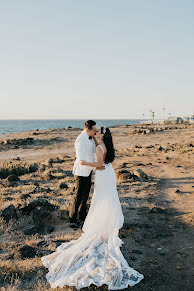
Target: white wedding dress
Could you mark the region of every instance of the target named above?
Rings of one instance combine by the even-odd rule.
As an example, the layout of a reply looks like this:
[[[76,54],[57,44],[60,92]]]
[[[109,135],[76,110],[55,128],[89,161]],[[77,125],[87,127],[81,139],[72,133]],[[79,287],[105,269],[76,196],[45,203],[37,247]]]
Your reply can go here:
[[[78,290],[84,287],[87,287],[93,284],[97,286],[108,285],[108,290],[117,290],[126,288],[129,286],[133,286],[142,280],[144,276],[129,266],[121,252],[120,248],[123,242],[118,236],[119,230],[123,225],[124,219],[116,187],[116,175],[111,163],[105,165],[105,170],[96,170],[94,184],[94,192],[89,210],[82,229],[83,233],[79,239],[64,243],[59,246],[54,253],[41,258],[44,265],[49,271],[46,275],[47,280],[51,285],[52,288],[67,286],[75,286]]]

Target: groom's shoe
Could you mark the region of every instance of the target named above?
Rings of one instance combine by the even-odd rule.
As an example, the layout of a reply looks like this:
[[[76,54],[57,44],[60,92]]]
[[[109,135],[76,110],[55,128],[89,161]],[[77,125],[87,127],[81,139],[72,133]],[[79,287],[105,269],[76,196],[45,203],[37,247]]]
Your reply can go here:
[[[76,229],[80,228],[80,223],[77,221],[73,222],[70,222],[70,227],[74,229]]]
[[[80,226],[81,230],[84,224],[84,221],[80,221]]]

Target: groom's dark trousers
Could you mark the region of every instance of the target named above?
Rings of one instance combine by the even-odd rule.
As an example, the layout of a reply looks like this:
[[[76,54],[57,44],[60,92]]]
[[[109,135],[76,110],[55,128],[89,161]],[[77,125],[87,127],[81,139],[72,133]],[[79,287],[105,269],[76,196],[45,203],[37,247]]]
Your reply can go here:
[[[71,208],[69,214],[70,223],[71,222],[76,222],[77,220],[82,221],[84,221],[86,217],[87,213],[87,210],[86,205],[91,187],[91,182],[92,170],[90,174],[88,177],[78,176],[75,175],[75,189],[74,196]]]

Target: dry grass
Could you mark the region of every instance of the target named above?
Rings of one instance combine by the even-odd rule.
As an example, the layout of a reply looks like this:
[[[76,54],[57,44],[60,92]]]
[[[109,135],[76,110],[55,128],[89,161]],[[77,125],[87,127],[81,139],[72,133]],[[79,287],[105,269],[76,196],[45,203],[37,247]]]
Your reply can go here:
[[[7,161],[3,161],[5,162],[0,163],[0,177],[4,179],[5,178],[12,174],[19,176],[23,175],[27,173],[30,173],[30,168],[31,164],[27,164],[29,163],[18,161],[20,162]]]
[[[0,266],[2,274],[7,275],[14,274],[18,274],[23,275],[28,272],[32,272],[38,268],[41,267],[42,269],[42,264],[40,259],[38,258],[31,258],[33,259],[18,260],[4,260],[0,261]]]
[[[134,291],[138,290],[145,291],[153,289],[159,290],[161,284],[165,284],[175,278],[175,288],[180,291],[179,285],[184,280],[185,287],[180,290],[189,290],[189,279],[191,279],[188,266],[190,262],[190,248],[188,253],[182,253],[181,263],[185,262],[185,271],[179,270],[180,276],[178,277],[176,266],[173,258],[177,259],[174,250],[174,246],[183,247],[191,242],[191,233],[190,226],[193,220],[191,211],[193,189],[191,188],[192,178],[191,162],[193,154],[193,147],[178,147],[173,151],[171,147],[172,143],[185,144],[192,140],[193,133],[191,129],[185,130],[179,129],[179,134],[174,130],[165,131],[151,135],[132,135],[133,128],[113,128],[117,157],[114,163],[114,168],[132,170],[140,168],[149,176],[153,176],[155,180],[150,180],[146,182],[131,182],[125,181],[117,185],[125,220],[125,227],[119,232],[125,242],[122,251],[131,266],[139,270],[147,276],[145,281],[141,286],[133,287]],[[45,275],[47,271],[43,266],[39,257],[21,260],[19,249],[25,245],[36,248],[38,254],[55,251],[56,245],[62,241],[68,241],[79,238],[82,230],[75,231],[69,228],[68,215],[73,196],[74,178],[69,174],[72,170],[74,158],[73,145],[75,138],[79,132],[73,131],[66,133],[59,131],[48,131],[41,135],[41,139],[64,135],[66,142],[58,147],[56,143],[43,148],[39,145],[30,150],[29,148],[23,149],[23,161],[17,161],[0,163],[0,169],[4,169],[4,173],[17,173],[20,177],[20,181],[13,185],[6,185],[4,178],[0,182],[0,210],[12,204],[17,208],[18,220],[11,220],[7,224],[0,216],[0,291],[30,290],[39,291],[53,290],[46,281]],[[25,235],[22,230],[34,226],[32,214],[23,216],[19,210],[19,203],[22,207],[35,200],[41,198],[46,199],[58,208],[53,213],[52,224],[55,228],[54,232],[46,235]],[[168,216],[157,214],[149,215],[149,210],[154,207],[168,208],[175,207],[177,214]],[[169,145],[169,149],[167,153],[152,149],[146,149],[147,145],[161,144],[164,149]],[[35,162],[39,164],[39,170],[34,173],[29,173],[29,165]],[[169,238],[154,239],[155,235],[164,233],[174,234]],[[141,248],[144,253],[140,255],[131,254],[131,249]],[[157,249],[165,244],[166,255],[160,256]],[[91,286],[82,290],[107,290],[106,286],[99,288]],[[68,190],[58,188],[61,181],[68,184]],[[72,287],[55,288],[55,290],[71,291],[76,289]],[[158,261],[152,270],[152,264],[147,262],[148,256],[153,262],[157,257]],[[50,180],[45,180],[45,175],[50,172],[55,177]],[[171,194],[179,187],[176,183],[180,183],[181,194]],[[163,270],[164,266],[169,266],[169,271],[164,274]],[[30,193],[30,197],[21,199],[22,195]],[[160,179],[166,179],[166,184],[159,184]],[[10,155],[17,155],[17,150],[10,151]],[[22,167],[26,168],[27,172],[22,176]],[[143,149],[139,148],[132,149],[136,145],[141,145]],[[89,202],[92,196],[93,190],[92,186]],[[178,163],[182,168],[175,168]],[[166,160],[166,154],[171,158]],[[144,166],[137,166],[140,162]],[[64,157],[64,151],[68,157]],[[20,137],[26,133],[21,133]],[[146,225],[151,228],[146,229]],[[49,187],[51,191],[47,191]]]

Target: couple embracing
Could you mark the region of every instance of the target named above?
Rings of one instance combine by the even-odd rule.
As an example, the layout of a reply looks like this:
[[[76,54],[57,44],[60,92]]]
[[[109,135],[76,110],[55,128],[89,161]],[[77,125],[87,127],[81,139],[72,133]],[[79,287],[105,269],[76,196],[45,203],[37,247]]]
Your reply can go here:
[[[123,242],[118,236],[119,230],[123,226],[124,218],[116,186],[116,176],[112,165],[115,155],[111,132],[108,128],[104,127],[96,128],[96,122],[92,120],[85,121],[84,129],[75,141],[76,159],[73,170],[75,176],[76,182],[74,197],[71,209],[69,214],[70,224],[71,228],[77,228],[82,227],[82,233],[79,239],[63,243],[58,247],[54,253],[41,258],[44,265],[49,271],[46,275],[47,280],[51,285],[52,288],[67,286],[75,286],[78,290],[93,284],[97,286],[107,285],[109,290],[115,290],[124,289],[129,286],[133,286],[142,280],[144,276],[129,266],[120,249]],[[94,193],[92,197],[90,207],[87,214],[86,206],[91,186],[91,177],[93,169],[95,171],[94,186]]]

